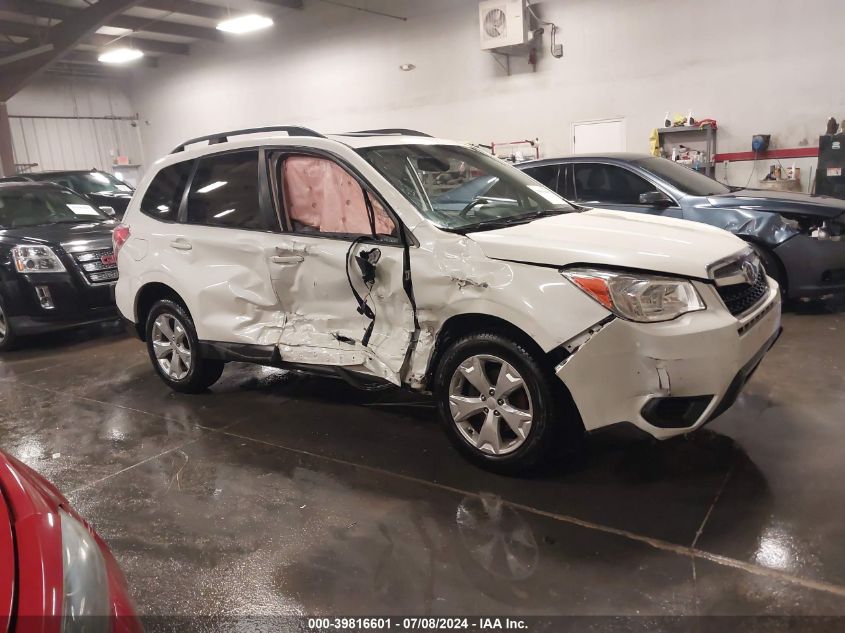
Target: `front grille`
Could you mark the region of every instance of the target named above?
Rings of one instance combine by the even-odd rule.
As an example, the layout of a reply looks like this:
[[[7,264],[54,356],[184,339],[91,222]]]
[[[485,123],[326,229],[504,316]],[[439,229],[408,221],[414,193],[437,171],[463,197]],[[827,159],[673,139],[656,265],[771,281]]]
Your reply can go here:
[[[73,253],[73,257],[89,283],[94,284],[98,284],[114,282],[118,279],[118,273],[116,259],[111,248],[75,253]]]
[[[751,284],[742,283],[725,286],[717,286],[717,290],[727,308],[732,315],[737,316],[745,313],[757,306],[766,296],[768,292],[768,284],[767,277],[761,270],[755,283]]]

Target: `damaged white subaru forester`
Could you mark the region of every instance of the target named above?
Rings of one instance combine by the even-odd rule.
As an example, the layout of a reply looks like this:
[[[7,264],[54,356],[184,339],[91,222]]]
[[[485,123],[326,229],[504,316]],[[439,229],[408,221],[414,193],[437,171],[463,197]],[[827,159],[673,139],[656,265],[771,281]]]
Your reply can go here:
[[[510,473],[531,469],[577,444],[584,432],[627,422],[660,439],[693,431],[728,408],[780,333],[780,292],[746,244],[729,233],[697,223],[574,206],[523,173],[475,148],[406,130],[376,130],[327,137],[302,127],[281,127],[223,133],[190,141],[159,162],[138,189],[114,238],[120,274],[115,293],[119,309],[146,342],[154,369],[173,390],[196,393],[214,384],[229,361],[334,373],[365,389],[390,384],[433,393],[447,433],[466,456],[487,468]]]

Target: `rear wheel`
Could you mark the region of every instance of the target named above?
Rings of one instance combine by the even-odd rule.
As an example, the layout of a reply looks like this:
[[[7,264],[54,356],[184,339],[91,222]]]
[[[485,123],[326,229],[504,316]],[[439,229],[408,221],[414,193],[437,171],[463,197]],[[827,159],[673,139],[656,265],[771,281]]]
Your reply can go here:
[[[525,473],[540,468],[554,454],[561,454],[565,448],[575,448],[581,435],[581,426],[573,409],[566,406],[561,393],[562,387],[553,382],[556,378],[544,366],[541,360],[533,357],[520,343],[499,334],[481,333],[460,338],[444,353],[435,375],[435,391],[439,413],[449,435],[456,447],[473,462],[493,471],[509,474]]]
[[[169,299],[163,299],[154,304],[147,319],[146,332],[148,352],[154,367],[164,382],[173,390],[186,393],[197,393],[205,390],[216,382],[221,376],[224,366],[224,361],[206,359],[201,356],[198,339],[193,321],[183,306]]]
[[[0,296],[0,352],[9,351],[15,347],[17,340],[12,328],[5,310],[3,299]]]

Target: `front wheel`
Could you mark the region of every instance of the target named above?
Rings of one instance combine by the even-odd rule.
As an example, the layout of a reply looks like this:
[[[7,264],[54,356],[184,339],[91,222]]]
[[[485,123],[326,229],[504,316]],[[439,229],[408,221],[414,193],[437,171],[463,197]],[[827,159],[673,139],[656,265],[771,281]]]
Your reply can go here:
[[[204,391],[221,377],[224,366],[224,361],[206,359],[201,356],[194,323],[184,307],[168,298],[157,302],[149,313],[146,326],[146,337],[149,356],[160,378],[173,390],[185,393],[196,393]]]
[[[9,351],[15,347],[17,340],[7,316],[2,298],[0,298],[0,352]]]
[[[536,358],[519,343],[507,337],[492,333],[480,333],[460,338],[446,350],[436,370],[434,390],[441,419],[449,436],[458,449],[473,462],[487,469],[506,474],[518,474],[538,469],[554,455],[577,446],[583,430],[574,408],[566,405],[562,387],[541,360]]]

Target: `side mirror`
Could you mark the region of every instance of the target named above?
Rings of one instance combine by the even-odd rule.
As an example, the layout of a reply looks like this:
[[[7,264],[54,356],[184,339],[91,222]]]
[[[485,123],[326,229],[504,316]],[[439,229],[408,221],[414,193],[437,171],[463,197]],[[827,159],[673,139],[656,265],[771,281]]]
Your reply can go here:
[[[658,207],[667,207],[673,204],[672,200],[662,192],[655,191],[639,194],[639,200],[640,204]]]
[[[112,207],[108,206],[100,206],[99,209],[107,216],[112,218],[116,216],[116,212],[115,211]]]

